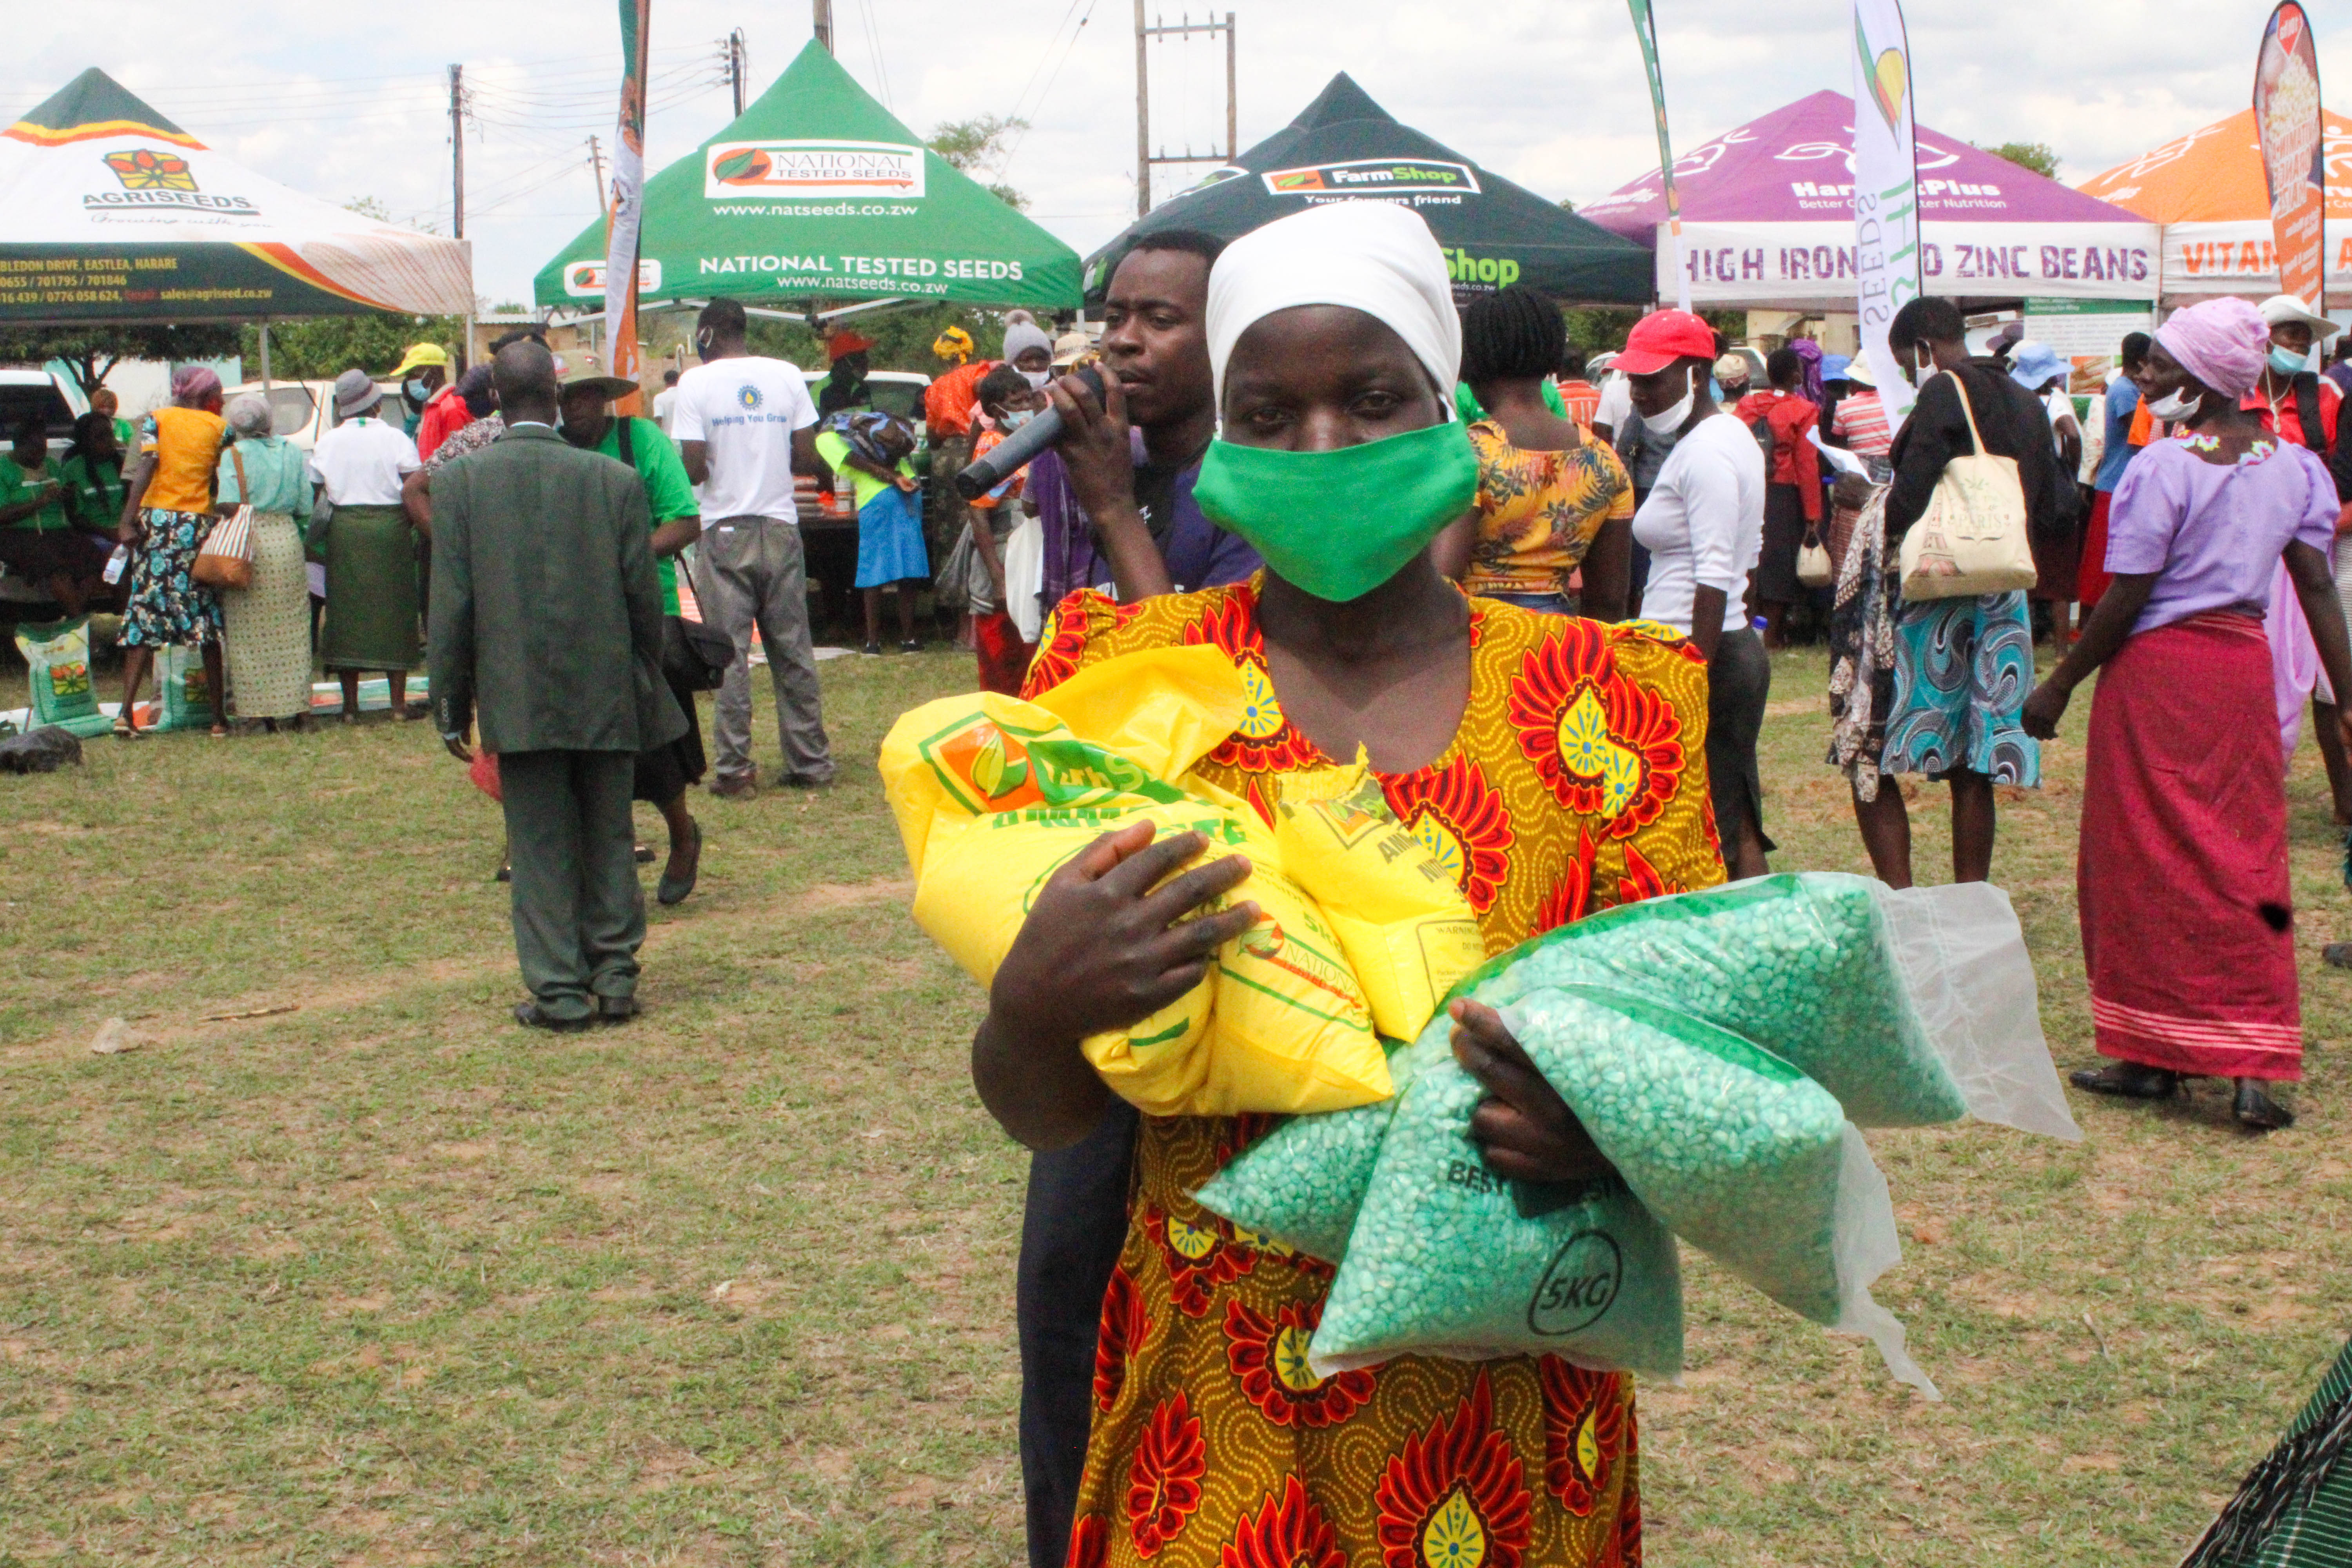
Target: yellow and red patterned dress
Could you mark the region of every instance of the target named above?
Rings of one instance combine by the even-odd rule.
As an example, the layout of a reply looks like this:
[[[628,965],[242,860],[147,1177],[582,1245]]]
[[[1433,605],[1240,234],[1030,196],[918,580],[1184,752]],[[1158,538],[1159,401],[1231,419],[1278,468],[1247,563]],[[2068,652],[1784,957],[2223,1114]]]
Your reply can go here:
[[[1640,1562],[1634,1395],[1630,1379],[1584,1371],[1553,1357],[1465,1362],[1408,1357],[1318,1381],[1306,1365],[1331,1269],[1202,1210],[1188,1194],[1271,1124],[1270,1119],[1143,1118],[1129,1234],[1103,1303],[1089,1456],[1068,1560],[1073,1568],[1148,1563],[1159,1568],[1600,1568]],[[1425,768],[1380,778],[1395,814],[1455,873],[1493,952],[1600,908],[1723,879],[1705,771],[1706,667],[1687,643],[1660,626],[1604,625],[1472,599],[1470,698],[1453,743]],[[1285,720],[1267,677],[1256,613],[1260,580],[1124,605],[1086,590],[1063,601],[1030,672],[1024,695],[1051,688],[1087,663],[1156,646],[1213,643],[1234,658],[1254,702],[1239,729],[1199,764],[1201,775],[1269,811],[1279,774],[1330,762]]]

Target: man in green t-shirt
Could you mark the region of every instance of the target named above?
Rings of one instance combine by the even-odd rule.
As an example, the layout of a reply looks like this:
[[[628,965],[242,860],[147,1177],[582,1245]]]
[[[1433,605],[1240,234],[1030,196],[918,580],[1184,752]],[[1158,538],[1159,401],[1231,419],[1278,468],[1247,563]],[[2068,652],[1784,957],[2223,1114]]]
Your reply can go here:
[[[132,422],[120,416],[118,396],[111,389],[101,387],[90,395],[90,411],[105,416],[113,433],[117,447],[127,453],[134,448],[134,428]]]
[[[701,536],[700,508],[676,446],[656,423],[641,417],[612,416],[610,400],[638,390],[634,383],[583,367],[565,375],[562,386],[562,435],[575,447],[623,461],[635,468],[644,488],[653,530],[652,546],[667,616],[679,616],[676,556]],[[685,805],[687,788],[701,777],[707,767],[694,689],[672,681],[672,689],[688,719],[688,732],[681,739],[638,753],[634,794],[659,808],[669,829],[669,855],[656,896],[664,906],[680,902],[692,889],[698,874],[702,836]]]
[[[0,458],[0,564],[44,589],[69,618],[83,615],[89,598],[100,588],[107,550],[73,527],[68,513],[66,485],[48,458],[46,423],[36,415],[18,426],[10,455]]]

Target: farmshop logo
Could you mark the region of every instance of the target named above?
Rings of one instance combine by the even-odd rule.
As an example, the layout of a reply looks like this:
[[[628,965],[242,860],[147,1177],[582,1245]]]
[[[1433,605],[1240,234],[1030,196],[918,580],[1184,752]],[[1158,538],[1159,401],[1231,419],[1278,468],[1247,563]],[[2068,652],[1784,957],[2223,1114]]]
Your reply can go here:
[[[179,156],[142,148],[105,153],[103,160],[126,190],[167,190],[194,192],[198,188],[188,163]]]
[[[1478,194],[1481,188],[1473,171],[1464,163],[1425,159],[1366,159],[1272,171],[1261,175],[1266,189],[1273,195],[1401,195],[1432,191]]]
[[[603,258],[570,262],[563,270],[563,287],[567,296],[576,298],[601,298],[605,291],[606,262]],[[638,287],[641,293],[657,290],[661,287],[663,275],[661,262],[655,258],[640,258],[638,272]]]
[[[925,152],[921,147],[904,144],[826,139],[769,141],[720,140],[706,149],[706,196],[794,198],[890,195],[919,198],[925,195]]]

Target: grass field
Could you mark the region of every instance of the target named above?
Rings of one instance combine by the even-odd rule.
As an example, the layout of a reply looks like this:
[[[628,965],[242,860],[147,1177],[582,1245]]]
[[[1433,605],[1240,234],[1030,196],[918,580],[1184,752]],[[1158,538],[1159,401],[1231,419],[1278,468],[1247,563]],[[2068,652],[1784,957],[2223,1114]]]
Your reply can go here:
[[[1010,1564],[1021,1557],[1011,1278],[1024,1159],[974,1103],[963,1061],[978,994],[908,921],[906,867],[872,767],[887,723],[910,702],[970,685],[969,660],[944,653],[824,666],[839,786],[696,807],[709,835],[702,890],[653,920],[639,1023],[574,1038],[519,1030],[495,813],[423,727],[376,723],[304,737],[91,742],[87,766],[0,787],[0,1563]],[[2341,1057],[2352,979],[2318,964],[2319,942],[2352,931],[2309,747],[2294,774],[2295,865],[2311,1053],[2296,1129],[2264,1140],[2234,1131],[2216,1089],[2154,1113],[2083,1101],[2079,1147],[1986,1129],[1873,1134],[1906,1226],[1906,1260],[1879,1286],[1948,1402],[1932,1405],[1887,1379],[1862,1342],[1830,1339],[1692,1258],[1689,1376],[1641,1394],[1649,1561],[1664,1568],[2169,1564],[2293,1413],[2352,1324],[2352,1167]],[[2036,952],[2048,1032],[2063,1068],[2092,1060],[2072,904],[2081,701],[2038,793],[2005,798],[1996,877],[2014,893]],[[1822,766],[1823,654],[1804,649],[1779,659],[1765,769],[1779,868],[1866,869],[1835,773]],[[1919,865],[1931,881],[1949,874],[1940,811],[1918,809]],[[105,1016],[128,1016],[150,1042],[112,1058],[86,1048]]]

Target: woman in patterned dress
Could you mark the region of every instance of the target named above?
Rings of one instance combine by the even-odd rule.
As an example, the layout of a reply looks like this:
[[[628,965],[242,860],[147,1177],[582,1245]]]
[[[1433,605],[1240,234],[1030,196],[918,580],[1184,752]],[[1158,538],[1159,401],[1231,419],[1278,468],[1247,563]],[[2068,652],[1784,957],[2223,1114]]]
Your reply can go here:
[[[134,552],[121,642],[124,652],[124,689],[114,733],[122,738],[135,738],[134,705],[157,647],[199,646],[215,718],[211,734],[227,736],[221,645],[223,620],[218,595],[192,576],[192,567],[213,522],[215,463],[226,441],[222,388],[216,374],[199,366],[184,366],[172,377],[173,404],[150,413],[139,428],[139,462],[126,480],[127,496],[117,538]]]
[[[235,684],[239,721],[249,728],[257,722],[274,733],[281,720],[299,729],[310,711],[311,682],[308,583],[302,531],[311,510],[311,489],[303,453],[284,438],[274,437],[270,405],[258,394],[247,394],[226,410],[234,443],[219,460],[215,477],[219,512],[226,517],[240,504],[251,505],[252,582],[244,587],[222,592],[227,666]]]
[[[1706,784],[1706,668],[1682,638],[1465,597],[1437,572],[1427,547],[1475,489],[1476,461],[1447,407],[1460,343],[1443,258],[1422,219],[1395,205],[1349,204],[1310,209],[1234,243],[1211,277],[1208,332],[1226,433],[1203,465],[1202,504],[1261,550],[1270,568],[1247,583],[1123,605],[1085,590],[1063,602],[1027,682],[1033,694],[1103,658],[1167,644],[1211,644],[1232,657],[1255,700],[1198,772],[1270,816],[1282,775],[1366,752],[1397,816],[1454,874],[1492,951],[1614,903],[1722,879]],[[1411,1356],[1318,1380],[1305,1363],[1332,1269],[1208,1214],[1188,1194],[1270,1124],[1266,1118],[1143,1118],[1126,1243],[1102,1307],[1092,1436],[1069,1563],[1206,1568],[1615,1565],[1640,1561],[1633,1384],[1551,1357],[1464,1362]],[[1149,826],[1104,836],[1045,884],[1000,973],[972,1051],[975,1088],[1004,1128],[1034,1148],[1069,1143],[1098,1121],[1109,1092],[1079,1054],[1083,1037],[1135,1021],[1197,982],[1205,954],[1255,921],[1254,905],[1182,920],[1247,874],[1236,857],[1203,862],[1198,835],[1153,843]],[[1493,1171],[1507,1178],[1582,1181],[1608,1167],[1492,1012],[1465,1002],[1455,1008],[1457,1056],[1490,1091],[1471,1129]]]

